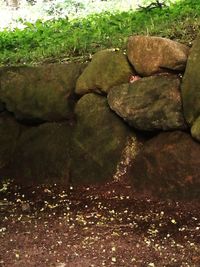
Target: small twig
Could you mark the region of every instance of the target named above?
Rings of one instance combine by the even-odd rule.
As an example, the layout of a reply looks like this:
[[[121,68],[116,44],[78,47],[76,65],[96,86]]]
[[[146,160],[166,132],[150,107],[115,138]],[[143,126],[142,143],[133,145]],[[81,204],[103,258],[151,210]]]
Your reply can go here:
[[[162,8],[167,6],[166,5],[163,1],[162,4],[159,0],[155,0],[157,1],[151,3],[147,6],[146,7],[144,6],[140,6],[139,4],[139,10],[140,8],[142,12],[143,10],[147,12],[157,8],[162,9]]]

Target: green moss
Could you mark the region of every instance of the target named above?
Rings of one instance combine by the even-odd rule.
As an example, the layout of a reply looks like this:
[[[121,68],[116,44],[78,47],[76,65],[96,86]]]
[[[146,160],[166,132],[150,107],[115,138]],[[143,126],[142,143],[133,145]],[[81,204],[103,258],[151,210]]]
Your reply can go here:
[[[105,97],[93,94],[87,94],[80,99],[75,110],[77,118],[77,124],[73,132],[72,139],[72,146],[70,154],[71,158],[71,172],[72,182],[77,183],[99,183],[111,180],[121,156],[128,138],[132,134],[128,127],[110,110],[107,104],[107,100]]]
[[[182,87],[182,94],[183,104],[184,114],[187,121],[189,125],[192,125],[193,123],[197,118],[200,114],[200,82],[199,84],[200,76],[200,37],[198,37],[195,42],[190,52],[189,58],[188,59],[185,73],[183,78]]]
[[[102,50],[95,54],[91,62],[84,71],[77,81],[76,88],[76,94],[84,94],[90,92],[98,92],[107,93],[113,86],[128,82],[131,75],[133,71],[128,62],[127,58],[121,51],[107,50]]]
[[[45,121],[57,121],[64,120],[70,117],[72,111],[72,107],[70,101],[74,91],[76,81],[80,74],[84,66],[83,64],[77,64],[74,63],[70,64],[63,64],[48,65],[37,67],[30,67],[8,68],[2,69],[0,79],[1,79],[0,98],[5,104],[7,109],[15,114],[18,119],[39,119]]]
[[[200,115],[195,121],[192,126],[191,131],[192,137],[199,141],[200,141]]]

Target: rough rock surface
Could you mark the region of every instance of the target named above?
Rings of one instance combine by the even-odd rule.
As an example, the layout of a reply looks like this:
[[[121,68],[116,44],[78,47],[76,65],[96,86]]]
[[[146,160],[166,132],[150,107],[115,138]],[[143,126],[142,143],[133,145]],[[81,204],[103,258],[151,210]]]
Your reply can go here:
[[[107,93],[112,86],[128,82],[130,77],[134,73],[128,61],[126,56],[120,51],[116,51],[107,49],[108,50],[103,50],[98,52],[94,55],[92,60],[89,64],[85,69],[82,74],[77,81],[76,88],[76,93],[82,95],[90,92]]]
[[[189,134],[177,131],[175,132],[162,133],[145,143],[143,148],[136,157],[130,172],[134,186],[138,190],[146,192],[151,192],[154,196],[178,198],[195,198],[200,196],[200,175],[199,171],[200,161],[200,145],[192,139]]]
[[[81,98],[77,104],[75,111],[77,118],[77,124],[72,134],[72,139],[71,143],[72,145],[70,154],[71,160],[71,175],[72,183],[83,184],[92,184],[104,182],[112,180],[114,175],[117,170],[117,164],[121,161],[123,154],[129,145],[130,138],[133,138],[133,150],[132,155],[136,152],[138,144],[137,140],[134,134],[123,122],[119,117],[110,110],[105,97],[93,94],[87,94]]]
[[[194,43],[189,56],[188,59],[185,73],[183,78],[182,87],[183,108],[185,117],[188,124],[192,126],[192,125],[196,119],[200,116],[200,36],[199,36]]]
[[[71,99],[75,86],[76,81],[82,70],[84,65],[72,63],[70,64],[57,64],[34,67],[20,67],[2,68],[0,71],[0,100],[4,102],[8,111],[13,112],[18,119],[23,120],[61,121],[71,116]]]
[[[5,112],[3,113],[1,113],[0,120],[0,176],[2,175],[1,170],[7,166],[11,160],[14,152],[15,151],[16,143],[18,139],[20,132],[20,125],[16,122],[14,118]]]
[[[3,102],[0,101],[0,112],[4,111],[5,110],[5,106]]]
[[[14,156],[13,162],[11,166],[11,174],[15,181],[23,182],[23,184],[46,183],[46,184],[53,183],[67,184],[69,179],[69,138],[71,130],[67,124],[68,123],[46,123],[36,127],[29,127],[25,130],[23,132],[18,140]]]
[[[183,116],[181,99],[179,85],[180,87],[180,81],[177,76],[167,75],[157,75],[159,76],[154,76],[140,79],[131,84],[124,84],[119,86],[113,87],[110,91],[108,95],[108,102],[112,110],[116,111],[115,112],[132,126],[137,129],[150,131],[155,130],[164,130],[185,129],[186,127],[185,122]]]
[[[141,36],[131,36],[128,41],[127,50],[128,59],[134,67],[137,73],[143,76],[149,76],[155,73],[164,72],[167,70],[184,71],[189,51],[189,48],[186,46],[177,42],[164,38],[159,37]]]
[[[191,131],[191,133],[192,137],[199,141],[200,141],[200,115],[195,121],[192,126]]]

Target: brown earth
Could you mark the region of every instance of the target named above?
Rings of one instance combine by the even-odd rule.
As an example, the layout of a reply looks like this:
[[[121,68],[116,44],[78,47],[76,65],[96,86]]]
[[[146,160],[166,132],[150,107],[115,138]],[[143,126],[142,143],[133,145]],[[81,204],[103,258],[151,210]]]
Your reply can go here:
[[[115,266],[119,267],[146,266],[151,267],[156,266],[161,267],[200,266],[200,215],[199,211],[200,205],[199,201],[187,202],[178,202],[168,200],[160,201],[148,196],[143,196],[135,194],[128,184],[109,184],[102,186],[78,187],[65,190],[56,185],[48,187],[44,185],[27,188],[20,187],[11,182],[7,189],[0,192],[0,267],[48,267],[52,266],[59,267],[84,267]]]

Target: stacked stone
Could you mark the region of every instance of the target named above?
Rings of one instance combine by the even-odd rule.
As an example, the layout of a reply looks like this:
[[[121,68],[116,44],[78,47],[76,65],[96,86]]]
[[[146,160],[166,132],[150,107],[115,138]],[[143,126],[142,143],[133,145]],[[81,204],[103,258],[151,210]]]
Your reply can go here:
[[[12,177],[18,181],[25,182],[50,182],[66,184],[72,183],[85,184],[103,183],[127,176],[132,182],[134,189],[165,197],[198,197],[200,192],[200,175],[198,171],[200,163],[200,144],[195,140],[200,141],[200,86],[199,62],[200,52],[199,37],[190,51],[187,46],[165,38],[145,36],[131,36],[128,41],[127,55],[117,49],[108,49],[97,52],[89,63],[85,64],[74,63],[59,65],[60,64],[32,67],[19,67],[1,68],[0,73],[0,147],[0,177]]]

